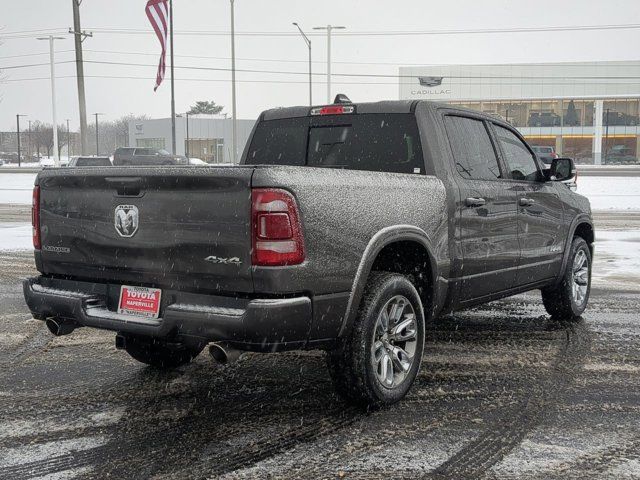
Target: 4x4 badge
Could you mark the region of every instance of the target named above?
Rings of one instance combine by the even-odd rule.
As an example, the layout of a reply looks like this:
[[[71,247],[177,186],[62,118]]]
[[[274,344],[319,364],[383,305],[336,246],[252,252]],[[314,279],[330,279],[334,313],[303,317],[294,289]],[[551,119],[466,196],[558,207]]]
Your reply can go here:
[[[115,215],[114,224],[116,230],[120,236],[127,238],[134,236],[138,229],[139,221],[139,215],[138,208],[134,205],[118,205],[115,210]]]
[[[228,258],[213,256],[213,255],[205,258],[205,261],[212,263],[219,264],[233,264],[238,265],[242,264],[242,261],[237,257],[232,257]]]

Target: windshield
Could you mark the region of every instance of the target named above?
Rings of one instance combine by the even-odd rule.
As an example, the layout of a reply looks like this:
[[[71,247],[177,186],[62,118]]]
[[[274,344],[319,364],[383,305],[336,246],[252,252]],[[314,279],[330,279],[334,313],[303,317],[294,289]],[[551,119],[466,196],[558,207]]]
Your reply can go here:
[[[425,173],[420,141],[414,115],[408,114],[358,114],[322,118],[308,117],[263,121],[258,125],[248,152],[246,164],[254,164],[305,166],[405,173]]]

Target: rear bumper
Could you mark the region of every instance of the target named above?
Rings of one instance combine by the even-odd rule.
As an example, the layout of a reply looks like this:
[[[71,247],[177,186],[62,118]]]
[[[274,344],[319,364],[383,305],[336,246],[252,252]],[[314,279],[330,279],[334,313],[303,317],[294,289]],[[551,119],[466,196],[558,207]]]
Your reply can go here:
[[[150,319],[118,314],[116,307],[120,288],[120,284],[110,284],[72,281],[41,276],[24,280],[23,286],[26,302],[34,317],[43,320],[54,318],[80,327],[84,326],[104,329],[126,334],[175,339],[179,341],[200,343],[214,341],[223,341],[245,350],[268,351],[304,348],[308,346],[313,316],[311,299],[305,296],[271,299],[248,299],[198,294],[176,291],[164,290],[160,313],[162,318]]]

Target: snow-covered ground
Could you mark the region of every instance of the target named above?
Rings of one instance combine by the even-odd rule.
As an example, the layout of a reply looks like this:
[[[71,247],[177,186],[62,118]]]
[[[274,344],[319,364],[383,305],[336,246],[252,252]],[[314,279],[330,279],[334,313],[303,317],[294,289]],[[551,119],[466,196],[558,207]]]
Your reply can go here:
[[[2,173],[0,169],[0,204],[31,204],[32,192],[36,174],[26,173]]]
[[[634,210],[640,210],[640,177],[635,176],[627,177],[608,177],[586,176],[579,176],[577,183],[578,187],[576,192],[588,197],[591,203],[592,209],[600,211],[605,210],[615,210],[619,211]]]
[[[609,287],[615,286],[621,288],[640,289],[640,230],[625,230],[621,231],[597,230],[596,234],[595,257],[593,272],[593,284],[600,287],[605,284]]]
[[[32,249],[32,228],[30,224],[20,223],[0,223],[0,250],[28,250]]]

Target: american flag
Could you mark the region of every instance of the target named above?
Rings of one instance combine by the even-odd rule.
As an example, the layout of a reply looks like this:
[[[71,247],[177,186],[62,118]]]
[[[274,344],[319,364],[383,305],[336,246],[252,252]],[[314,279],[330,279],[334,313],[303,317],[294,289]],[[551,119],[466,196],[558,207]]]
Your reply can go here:
[[[161,44],[161,55],[157,73],[156,82],[154,89],[155,92],[162,82],[165,76],[166,66],[166,54],[169,25],[169,15],[168,0],[148,0],[145,10],[147,16]]]

